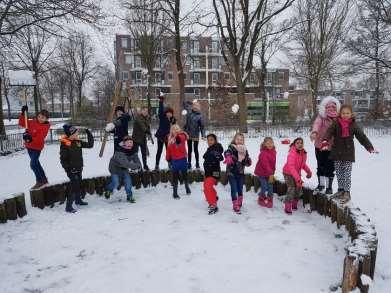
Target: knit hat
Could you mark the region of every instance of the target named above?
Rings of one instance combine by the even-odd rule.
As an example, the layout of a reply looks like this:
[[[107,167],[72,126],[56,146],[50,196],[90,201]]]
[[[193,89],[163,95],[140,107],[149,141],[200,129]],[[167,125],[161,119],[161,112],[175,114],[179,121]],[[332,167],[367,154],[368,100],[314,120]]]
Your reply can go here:
[[[69,124],[65,124],[63,125],[64,133],[69,137],[77,132],[79,130],[76,127]]]
[[[171,113],[173,116],[174,112],[173,108],[169,107],[167,107],[164,112],[165,114],[170,113]]]
[[[118,106],[115,108],[115,112],[120,111],[125,112],[125,108],[122,106]]]

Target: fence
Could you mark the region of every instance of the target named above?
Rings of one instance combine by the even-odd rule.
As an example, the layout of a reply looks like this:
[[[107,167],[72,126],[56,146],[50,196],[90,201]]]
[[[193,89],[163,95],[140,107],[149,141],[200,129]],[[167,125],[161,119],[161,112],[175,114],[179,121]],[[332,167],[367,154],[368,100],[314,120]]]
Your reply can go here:
[[[257,138],[269,136],[274,137],[283,137],[308,136],[310,131],[310,127],[306,125],[272,125],[268,126],[252,126],[246,135],[249,138]],[[0,155],[7,155],[20,150],[24,149],[22,137],[23,133],[15,133],[2,136],[0,136]],[[207,126],[207,133],[215,133],[220,140],[231,139],[238,130],[234,128],[225,128],[223,127]],[[365,126],[363,129],[367,136],[372,137],[391,136],[391,127],[377,126],[374,127],[370,126]],[[58,143],[64,132],[60,129],[51,129],[46,139],[46,144],[51,144]],[[103,139],[105,132],[103,129],[92,129],[91,131],[95,139],[100,141]],[[80,131],[80,135],[81,139],[86,139],[86,135],[84,131]],[[111,135],[108,139],[112,139]],[[151,132],[154,133],[155,129]]]

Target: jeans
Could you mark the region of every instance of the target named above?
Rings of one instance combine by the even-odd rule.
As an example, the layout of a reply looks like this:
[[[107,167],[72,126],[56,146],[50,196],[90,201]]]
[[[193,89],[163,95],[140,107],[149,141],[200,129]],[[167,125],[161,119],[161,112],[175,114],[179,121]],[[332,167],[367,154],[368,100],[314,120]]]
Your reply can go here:
[[[119,175],[117,174],[112,174],[110,183],[105,188],[111,192],[119,186],[120,179],[120,175],[123,178],[125,188],[127,195],[128,199],[132,197],[132,180],[130,174],[127,172],[122,173],[124,174]]]
[[[163,149],[163,146],[165,146],[167,150],[167,141],[163,141],[159,139],[157,139],[157,143],[158,149],[157,147],[156,162],[156,166],[159,166],[162,153]]]
[[[30,159],[30,166],[34,173],[36,178],[36,182],[42,182],[47,181],[47,178],[43,169],[40,163],[39,159],[41,152],[41,151],[31,149],[27,149]]]
[[[231,189],[231,195],[232,201],[237,200],[238,196],[242,196],[243,195],[243,191],[244,175],[242,174],[237,174],[233,175],[229,175],[228,178],[228,179]]]
[[[199,152],[198,148],[199,142],[198,140],[190,140],[190,138],[187,142],[188,146],[188,162],[190,166],[191,164],[192,156],[193,146],[194,143],[194,151],[196,162],[196,166],[198,169],[199,165]]]
[[[260,176],[258,177],[260,182],[261,187],[261,191],[259,195],[268,196],[273,196],[273,184],[269,182],[269,178],[268,177]]]

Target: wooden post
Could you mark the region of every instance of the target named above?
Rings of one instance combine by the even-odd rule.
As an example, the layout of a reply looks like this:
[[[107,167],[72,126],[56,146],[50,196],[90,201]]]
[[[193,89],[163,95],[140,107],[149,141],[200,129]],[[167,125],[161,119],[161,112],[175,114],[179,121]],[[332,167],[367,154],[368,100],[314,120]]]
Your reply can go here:
[[[9,220],[16,220],[17,218],[16,200],[13,198],[9,198],[11,199],[5,199],[4,203],[5,205],[6,213],[8,221]]]
[[[331,221],[332,223],[336,222],[337,218],[337,205],[335,201],[333,200],[331,200],[331,208],[330,206],[331,214]]]
[[[17,213],[18,217],[22,218],[23,217],[28,214],[27,213],[25,202],[25,196],[23,192],[15,197]]]
[[[42,190],[40,189],[36,189],[38,190],[30,190],[30,194],[31,202],[33,207],[37,207],[41,209],[44,209],[45,205],[44,194]]]
[[[254,192],[257,193],[260,188],[260,182],[258,176],[253,176],[253,180]]]
[[[353,289],[357,287],[358,277],[358,260],[356,256],[351,255],[347,255],[344,260],[343,280],[342,283],[342,293],[350,293]]]
[[[57,197],[55,193],[55,188],[54,190],[53,186],[49,186],[42,189],[41,189],[43,193],[44,197],[44,205],[53,208],[56,201],[56,197]]]
[[[160,180],[160,172],[154,170],[154,171],[151,172],[151,184],[153,187],[157,186]]]
[[[7,217],[5,205],[4,203],[0,203],[0,223],[6,223],[7,221]]]
[[[141,177],[142,185],[145,189],[146,188],[150,185],[151,181],[151,173],[148,171],[146,171],[141,174]]]
[[[168,171],[166,170],[161,170],[160,172],[161,182],[163,183],[167,183],[168,181]]]
[[[340,206],[337,206],[337,227],[340,228],[340,226],[344,225],[345,223],[344,211],[344,207]]]
[[[369,277],[370,277],[371,273],[370,271],[371,269],[371,263],[370,254],[362,256],[359,267],[360,272],[360,276],[363,274]],[[363,284],[361,278],[359,280],[359,287],[362,293],[368,293],[369,289],[369,285],[365,284]]]
[[[226,186],[228,183],[228,177],[226,172],[224,170],[222,173],[221,171],[220,182],[223,186]]]

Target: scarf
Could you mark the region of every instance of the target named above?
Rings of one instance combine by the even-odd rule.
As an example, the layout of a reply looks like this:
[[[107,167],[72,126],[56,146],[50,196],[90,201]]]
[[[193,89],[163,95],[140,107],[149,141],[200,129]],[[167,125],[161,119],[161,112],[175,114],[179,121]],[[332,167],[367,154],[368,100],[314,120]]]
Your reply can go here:
[[[247,149],[245,145],[237,145],[233,144],[233,147],[237,150],[238,154],[238,161],[241,162],[245,159],[247,151]]]
[[[338,118],[338,122],[341,127],[342,131],[342,133],[341,137],[344,138],[349,137],[350,135],[350,126],[352,123],[352,119],[346,119]]]

